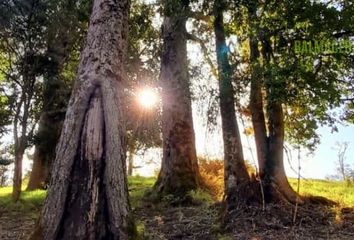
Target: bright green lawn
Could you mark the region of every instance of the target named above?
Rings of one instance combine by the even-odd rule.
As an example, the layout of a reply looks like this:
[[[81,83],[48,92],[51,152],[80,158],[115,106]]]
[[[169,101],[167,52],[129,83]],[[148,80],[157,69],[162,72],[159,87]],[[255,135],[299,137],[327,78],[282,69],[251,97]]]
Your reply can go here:
[[[349,206],[354,207],[354,185],[348,186],[346,183],[338,181],[316,180],[303,180],[303,178],[300,182],[300,194],[305,195],[309,195],[322,196],[328,198],[337,202],[344,206]],[[290,183],[295,190],[297,190],[297,179],[289,179]]]

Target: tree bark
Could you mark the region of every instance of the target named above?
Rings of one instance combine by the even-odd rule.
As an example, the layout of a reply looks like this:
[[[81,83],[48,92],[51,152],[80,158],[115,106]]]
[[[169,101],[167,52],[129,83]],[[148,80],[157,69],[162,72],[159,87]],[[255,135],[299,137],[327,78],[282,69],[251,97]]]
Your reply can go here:
[[[252,122],[253,127],[255,136],[256,147],[258,162],[259,175],[261,179],[264,179],[265,173],[265,165],[267,160],[268,152],[268,140],[264,110],[262,88],[262,77],[260,73],[261,71],[258,60],[259,56],[258,41],[255,37],[250,37],[250,50],[251,72],[251,78],[250,101],[250,106]]]
[[[298,195],[292,188],[289,183],[285,172],[283,160],[284,134],[284,118],[283,113],[282,104],[278,102],[268,101],[269,121],[268,120],[269,128],[269,157],[266,163],[266,173],[271,181],[276,190],[291,203],[302,202]]]
[[[49,190],[38,225],[31,239],[128,239],[129,234],[134,230],[130,215],[130,207],[127,186],[124,131],[125,127],[123,112],[124,101],[123,96],[126,77],[123,66],[127,48],[127,30],[129,6],[129,0],[95,0],[91,16],[86,46],[82,53],[77,79],[69,105],[57,150]]]
[[[28,141],[32,136],[32,132],[27,131],[29,116],[30,106],[34,93],[34,85],[36,80],[36,76],[29,69],[32,65],[28,63],[25,63],[23,72],[24,86],[22,89],[22,93],[19,104],[17,105],[14,120],[13,128],[14,136],[15,160],[14,165],[15,165],[14,169],[13,186],[12,198],[14,202],[17,202],[20,198],[22,187],[22,179],[23,175],[22,173],[23,156],[27,147]]]
[[[260,74],[262,72],[260,64],[260,53],[258,47],[258,33],[259,33],[256,13],[257,11],[257,3],[249,3],[248,7],[249,15],[249,23],[253,31],[249,35],[250,43],[251,84],[250,99],[250,105],[252,121],[255,134],[255,139],[258,161],[259,173],[264,193],[265,202],[276,202],[283,198],[292,203],[303,203],[297,194],[291,187],[287,179],[285,172],[283,160],[284,130],[284,118],[283,114],[282,103],[275,99],[272,95],[273,89],[265,88],[268,96],[266,101],[268,112],[266,120],[264,110],[262,89],[264,86],[262,80],[264,76]],[[266,51],[270,51],[265,45],[270,39],[263,40],[263,49],[262,56],[264,60],[269,63],[271,54]]]
[[[28,191],[32,191],[38,189],[44,189],[46,180],[46,175],[47,169],[46,162],[42,157],[43,155],[39,153],[37,148],[36,148],[34,153],[32,170],[30,174],[29,181],[26,190]]]
[[[21,194],[23,170],[22,168],[23,162],[23,157],[25,150],[25,143],[22,139],[22,137],[21,137],[17,140],[17,144],[15,144],[15,155],[14,168],[13,187],[12,198],[15,203],[19,200]]]
[[[184,1],[164,0],[163,42],[162,57],[160,79],[160,84],[162,88],[162,102],[163,106],[162,119],[163,147],[163,156],[161,169],[155,187],[158,192],[179,195],[183,195],[190,190],[197,188],[199,183],[199,173],[197,159],[196,155],[195,140],[192,115],[190,85],[188,70],[187,53],[186,45],[187,41],[186,24],[189,7],[189,1]]]
[[[29,182],[27,188],[28,191],[39,189],[43,189],[45,185],[49,183],[50,175],[50,169],[53,162],[55,158],[55,149],[60,136],[60,132],[62,124],[63,119],[62,114],[55,113],[51,117],[49,113],[50,109],[55,111],[54,106],[49,106],[44,108],[39,122],[39,126],[37,136],[37,140],[34,153],[32,170],[30,175]],[[46,103],[44,104],[55,105],[48,102],[53,100],[49,100],[44,102]]]
[[[215,13],[214,28],[216,43],[216,48],[218,68],[220,99],[220,105],[222,124],[222,129],[224,145],[224,178],[226,199],[227,199],[237,192],[237,187],[242,183],[248,182],[250,178],[249,177],[244,160],[241,139],[237,122],[235,108],[234,90],[232,83],[232,72],[228,57],[228,52],[225,37],[223,17],[223,2],[219,0],[216,0],[214,8]]]

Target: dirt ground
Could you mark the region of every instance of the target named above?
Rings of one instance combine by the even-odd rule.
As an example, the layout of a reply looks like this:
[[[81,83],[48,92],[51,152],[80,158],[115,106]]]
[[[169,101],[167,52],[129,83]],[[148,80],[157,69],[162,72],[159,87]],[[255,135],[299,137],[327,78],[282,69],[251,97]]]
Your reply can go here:
[[[155,206],[151,204],[146,204],[134,210],[134,214],[136,218],[138,230],[141,235],[141,239],[154,240],[190,240],[194,239],[209,240],[227,240],[231,239],[244,240],[260,240],[277,239],[284,240],[299,239],[303,240],[312,239],[317,240],[324,239],[337,240],[335,239],[354,240],[354,209],[347,208],[343,209],[339,209],[335,207],[327,207],[311,204],[298,208],[295,223],[293,223],[294,211],[294,206],[267,205],[263,210],[261,206],[251,206],[230,212],[229,217],[223,219],[228,221],[223,225],[220,215],[220,205],[208,206],[171,207]],[[26,239],[33,228],[37,217],[35,213],[10,212],[0,208],[0,240]]]

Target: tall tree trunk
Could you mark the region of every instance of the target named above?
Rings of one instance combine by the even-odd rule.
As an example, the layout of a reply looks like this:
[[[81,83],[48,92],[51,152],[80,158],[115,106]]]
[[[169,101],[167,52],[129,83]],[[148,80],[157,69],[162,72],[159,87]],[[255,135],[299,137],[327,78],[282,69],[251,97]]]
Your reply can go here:
[[[222,0],[216,0],[214,8],[215,13],[214,28],[216,43],[216,48],[218,68],[220,99],[220,105],[222,124],[222,129],[224,145],[224,166],[225,170],[224,176],[226,197],[227,199],[237,192],[238,185],[242,183],[248,182],[249,178],[244,159],[240,134],[236,117],[235,106],[234,91],[232,83],[232,72],[228,57],[228,52],[225,37],[223,17],[223,4]]]
[[[124,137],[125,125],[122,110],[124,103],[123,95],[126,77],[124,69],[124,60],[127,48],[127,30],[129,6],[129,0],[116,1],[112,0],[95,0],[91,17],[86,46],[82,54],[77,79],[69,105],[57,150],[49,190],[38,225],[31,239],[128,239],[129,234],[133,229],[133,224],[130,217],[130,206],[128,198]]]
[[[33,162],[32,169],[30,175],[28,184],[26,190],[30,191],[38,189],[44,189],[47,169],[46,162],[42,157],[44,155],[40,154],[38,148],[35,148],[35,151],[33,157]]]
[[[269,178],[278,192],[290,202],[295,203],[297,202],[302,203],[302,200],[298,197],[297,193],[293,190],[289,183],[285,172],[283,160],[284,134],[284,118],[283,113],[282,104],[278,102],[274,102],[270,100],[268,101],[269,127],[269,156],[266,163],[266,174],[269,175]]]
[[[258,41],[255,37],[250,37],[250,50],[251,72],[251,78],[250,101],[250,108],[253,128],[254,130],[256,146],[257,156],[258,161],[259,175],[261,179],[264,179],[265,173],[265,166],[268,153],[268,139],[265,119],[263,102],[262,85],[262,80],[261,71],[258,60],[259,56]]]
[[[33,158],[33,164],[27,188],[27,190],[31,190],[40,189],[44,187],[49,182],[50,176],[50,169],[55,157],[55,149],[60,136],[60,132],[62,124],[63,119],[62,114],[55,113],[50,114],[51,109],[54,113],[56,107],[53,106],[49,106],[44,108],[39,122],[39,126],[37,136],[37,141],[35,146],[35,150]],[[45,104],[48,104],[49,102],[45,100]]]
[[[197,159],[196,155],[195,140],[192,115],[190,85],[188,70],[187,52],[186,45],[187,41],[186,24],[187,16],[189,9],[189,0],[184,1],[164,0],[163,42],[162,57],[160,78],[160,82],[162,89],[162,101],[163,105],[162,120],[163,146],[163,156],[161,170],[154,188],[159,192],[180,195],[184,195],[187,191],[198,188],[199,174]]]
[[[258,24],[256,15],[258,3],[250,2],[248,6],[249,15],[248,20],[253,32],[250,33],[250,53],[251,77],[250,106],[253,126],[255,134],[255,138],[259,169],[259,174],[263,184],[265,202],[279,201],[279,197],[287,199],[290,203],[303,202],[291,187],[287,179],[285,172],[283,160],[284,130],[284,119],[282,106],[281,102],[274,100],[272,94],[274,90],[266,89],[268,94],[266,105],[267,103],[268,114],[267,123],[264,111],[262,87],[264,86],[262,80],[265,76],[261,75],[260,54],[258,47]],[[271,60],[269,44],[270,39],[262,39],[263,47],[262,57],[268,64]],[[268,130],[266,125],[268,122]]]
[[[32,133],[28,133],[27,129],[29,116],[29,111],[31,102],[34,92],[34,88],[33,88],[36,78],[32,72],[28,70],[31,66],[30,64],[25,64],[23,74],[24,82],[24,86],[22,89],[22,95],[19,103],[17,107],[16,112],[14,119],[14,124],[13,126],[14,130],[15,163],[14,161],[15,169],[14,167],[13,188],[12,197],[14,202],[17,202],[20,198],[22,186],[23,157],[28,143],[28,139],[32,137]],[[18,131],[20,128],[20,134]]]

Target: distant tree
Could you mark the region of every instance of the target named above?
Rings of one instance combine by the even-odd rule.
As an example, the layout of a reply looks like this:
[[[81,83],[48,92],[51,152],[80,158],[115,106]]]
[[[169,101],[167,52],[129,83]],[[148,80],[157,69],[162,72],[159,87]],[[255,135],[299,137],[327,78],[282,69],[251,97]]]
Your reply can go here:
[[[22,182],[22,166],[23,156],[26,149],[30,144],[34,134],[34,130],[39,117],[39,110],[41,105],[40,96],[40,92],[42,85],[39,79],[42,73],[43,66],[45,62],[42,53],[45,48],[43,40],[45,28],[42,28],[46,21],[46,17],[45,13],[47,9],[46,2],[31,0],[17,0],[13,1],[5,1],[1,3],[0,35],[1,39],[0,44],[0,51],[2,55],[3,63],[0,67],[1,72],[6,81],[3,85],[1,95],[8,99],[9,107],[11,114],[12,127],[14,143],[14,154],[15,158],[14,162],[13,193],[13,200],[17,201],[20,197]]]
[[[242,22],[246,22],[249,27],[247,40],[241,45],[248,46],[250,50],[249,63],[249,73],[251,85],[250,100],[250,110],[255,136],[260,177],[265,185],[266,196],[270,202],[273,194],[277,192],[269,190],[275,186],[282,195],[290,202],[302,201],[288,183],[283,164],[283,149],[284,141],[288,141],[294,144],[304,146],[312,151],[320,141],[316,131],[320,124],[325,124],[335,128],[336,119],[329,110],[341,105],[341,98],[351,84],[348,74],[344,69],[352,69],[348,54],[329,54],[325,52],[304,54],[295,53],[295,41],[314,41],[318,39],[337,39],[335,32],[346,31],[347,25],[341,21],[343,12],[324,3],[305,1],[287,2],[270,1],[266,2],[252,1],[243,4],[246,9],[247,15]],[[319,14],[314,14],[315,10]],[[240,10],[241,14],[245,11]]]
[[[52,1],[47,8],[52,10],[48,17],[46,24],[47,27],[44,40],[46,47],[42,57],[46,59],[46,63],[43,67],[43,86],[41,96],[42,106],[38,126],[38,130],[34,137],[35,151],[33,157],[33,164],[27,188],[27,190],[34,190],[42,187],[50,180],[50,171],[52,163],[55,157],[55,149],[60,135],[61,129],[70,95],[72,85],[77,69],[79,52],[82,46],[87,27],[91,2],[90,0],[81,1],[78,3],[70,0]]]
[[[335,146],[332,148],[337,151],[337,169],[336,167],[337,176],[335,176],[339,178],[348,184],[350,184],[350,182],[354,180],[354,174],[353,176],[354,171],[351,167],[346,161],[347,160],[345,155],[349,145],[349,142],[336,142]]]
[[[93,6],[85,49],[82,52],[77,78],[70,101],[57,150],[52,173],[51,182],[41,216],[36,229],[31,239],[102,239],[128,239],[133,232],[133,225],[131,217],[127,186],[125,150],[125,119],[123,112],[125,106],[124,94],[127,83],[125,68],[125,60],[127,49],[129,1],[95,0]]]
[[[190,82],[188,70],[187,51],[187,37],[186,24],[188,17],[190,1],[183,1],[163,0],[163,17],[164,17],[162,29],[163,45],[161,57],[161,62],[160,85],[162,89],[162,124],[163,146],[163,156],[161,169],[155,186],[155,190],[160,193],[165,194],[183,195],[189,191],[198,187],[199,183],[199,174],[195,144],[195,137],[193,125],[191,102]]]

